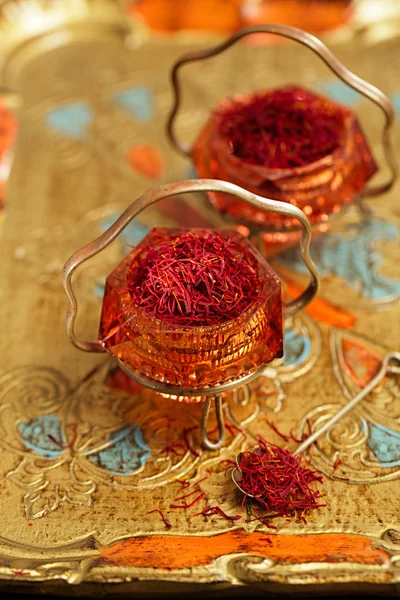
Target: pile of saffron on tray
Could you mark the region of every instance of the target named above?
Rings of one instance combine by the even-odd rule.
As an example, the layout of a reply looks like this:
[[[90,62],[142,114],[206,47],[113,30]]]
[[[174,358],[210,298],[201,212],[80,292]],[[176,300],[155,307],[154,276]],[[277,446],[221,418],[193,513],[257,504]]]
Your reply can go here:
[[[239,487],[246,493],[243,499],[243,505],[248,496],[252,496],[267,512],[266,516],[262,517],[256,512],[258,518],[267,525],[270,518],[282,516],[294,516],[306,522],[306,517],[310,510],[327,505],[321,502],[322,496],[320,490],[311,488],[312,483],[322,483],[322,476],[315,471],[304,465],[304,459],[293,455],[290,451],[268,442],[260,437],[257,448],[247,450],[242,454],[239,466],[242,474]]]
[[[220,133],[229,144],[232,153],[246,163],[274,169],[296,168],[310,164],[332,153],[339,145],[340,130],[338,120],[324,108],[323,102],[315,96],[299,90],[288,88],[262,94],[257,94],[247,103],[235,102],[233,106],[217,113],[218,128]]]
[[[253,302],[259,299],[262,282],[257,272],[257,261],[254,255],[235,240],[234,234],[224,236],[217,232],[199,231],[201,232],[184,231],[175,237],[160,234],[159,244],[144,249],[134,261],[127,273],[126,282],[132,301],[132,305],[141,307],[147,316],[156,318],[171,324],[187,326],[208,326],[217,325],[237,318],[249,308]]]

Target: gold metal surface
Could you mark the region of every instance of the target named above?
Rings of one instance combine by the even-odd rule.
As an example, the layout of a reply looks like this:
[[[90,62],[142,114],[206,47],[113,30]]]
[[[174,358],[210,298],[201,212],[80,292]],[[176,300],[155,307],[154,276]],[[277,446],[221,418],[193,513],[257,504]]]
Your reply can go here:
[[[252,586],[267,591],[319,593],[336,589],[396,592],[400,579],[399,467],[373,460],[366,440],[371,429],[399,431],[399,380],[393,376],[312,448],[312,464],[325,474],[324,491],[329,506],[314,513],[307,523],[276,521],[277,533],[257,529],[257,524],[196,517],[186,511],[168,509],[180,489],[176,479],[201,480],[210,468],[214,474],[198,485],[209,501],[234,514],[242,514],[234,488],[217,468],[221,460],[234,457],[261,433],[279,443],[264,421],[272,418],[279,428],[302,435],[308,420],[318,426],[358,391],[367,374],[388,350],[398,350],[399,293],[398,232],[400,226],[397,185],[378,201],[366,201],[371,213],[366,222],[355,209],[342,217],[329,235],[331,253],[346,251],[344,263],[353,267],[350,279],[331,271],[323,274],[320,299],[352,313],[357,320],[351,329],[319,319],[318,313],[297,315],[288,327],[297,341],[307,340],[307,352],[292,347],[293,358],[265,371],[258,390],[223,405],[225,419],[248,434],[229,434],[219,452],[161,456],[165,435],[181,437],[184,430],[199,425],[199,405],[179,406],[150,392],[126,392],[108,384],[114,368],[109,359],[74,350],[65,337],[64,321],[67,308],[60,273],[67,256],[103,232],[105,224],[115,220],[133,199],[158,184],[187,177],[187,164],[171,150],[163,131],[171,100],[167,76],[172,63],[188,46],[175,47],[166,41],[149,42],[133,51],[125,48],[119,35],[98,36],[27,57],[19,66],[23,104],[14,162],[6,193],[7,212],[1,233],[0,390],[0,443],[2,448],[0,510],[0,576],[5,587],[86,595],[164,592],[174,596],[202,589],[223,595],[238,587],[246,594]],[[325,68],[303,50],[287,45],[269,48],[233,47],[213,65],[204,63],[187,75],[187,93],[180,122],[181,132],[190,138],[221,94],[232,94],[266,85],[279,85],[295,79],[306,85],[330,84]],[[398,93],[398,39],[369,47],[355,38],[350,47],[337,45],[333,51],[343,63],[392,97]],[[118,246],[83,267],[76,283],[85,319],[77,323],[79,336],[85,337],[98,326],[100,303],[96,290],[103,277],[118,263],[125,248]],[[133,434],[134,424],[139,425],[152,451],[145,464],[135,463],[127,473],[107,468],[106,458],[116,432]],[[139,144],[148,144],[163,156],[165,168],[156,180],[130,165],[127,152]],[[163,203],[143,215],[142,225],[181,225],[194,205],[188,201],[185,211]],[[361,101],[356,108],[362,122],[367,124],[378,161],[384,158],[379,148],[381,126],[376,109]],[[150,89],[151,118],[143,119],[143,102],[131,109],[119,101],[122,93],[135,90],[136,98]],[[63,447],[49,446],[51,458],[39,454],[49,432],[46,416],[51,414]],[[79,110],[86,118],[73,133],[62,129],[64,110]],[[205,203],[194,217],[220,227],[224,220]],[[167,512],[173,528],[167,531],[157,514],[147,514],[157,507]],[[385,287],[386,292],[374,297],[370,290]],[[393,138],[396,152],[400,149],[398,130]],[[246,81],[238,82],[237,72],[246,73]],[[303,284],[302,273],[292,273]],[[200,443],[193,431],[191,442]],[[338,457],[343,465],[333,469]]]

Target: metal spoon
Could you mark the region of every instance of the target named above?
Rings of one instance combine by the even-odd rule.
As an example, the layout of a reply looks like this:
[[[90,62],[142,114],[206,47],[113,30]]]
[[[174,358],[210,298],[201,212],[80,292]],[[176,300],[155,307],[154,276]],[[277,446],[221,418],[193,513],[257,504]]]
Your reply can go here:
[[[344,416],[372,391],[383,379],[388,373],[395,374],[400,374],[400,352],[391,352],[384,355],[380,369],[376,375],[355,397],[351,399],[334,415],[323,425],[313,433],[297,447],[293,454],[295,456],[303,452],[313,444],[319,437]],[[240,483],[242,476],[242,472],[240,468],[240,464],[243,453],[239,453],[236,458],[236,462],[237,466],[232,470],[232,479],[237,488],[244,494],[254,499],[254,496],[245,492],[241,487]],[[394,361],[396,364],[389,364]]]

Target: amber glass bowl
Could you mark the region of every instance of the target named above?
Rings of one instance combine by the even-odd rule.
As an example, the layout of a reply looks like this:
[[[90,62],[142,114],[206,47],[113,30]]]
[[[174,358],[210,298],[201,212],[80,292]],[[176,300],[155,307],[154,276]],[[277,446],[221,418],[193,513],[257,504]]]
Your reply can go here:
[[[132,299],[126,284],[127,273],[144,249],[159,244],[167,236],[172,240],[182,233],[182,229],[153,229],[107,278],[100,325],[99,340],[107,351],[120,359],[128,369],[144,377],[189,389],[197,389],[220,384],[242,377],[283,354],[282,308],[280,280],[265,260],[246,238],[234,233],[238,248],[251,253],[256,260],[258,275],[262,282],[259,297],[236,319],[210,326],[185,326],[171,324],[147,315],[141,307],[132,305]],[[208,231],[193,229],[197,235],[205,235]],[[225,237],[232,237],[232,232],[220,232]]]
[[[270,90],[224,99],[212,113],[199,135],[191,151],[191,155],[199,177],[221,179],[240,185],[259,195],[290,203],[304,211],[313,227],[325,222],[345,205],[351,202],[376,171],[377,167],[354,112],[350,109],[300,87],[289,86],[275,90]],[[339,134],[338,145],[333,152],[315,161],[300,167],[290,168],[270,168],[246,162],[234,154],[230,143],[222,134],[219,126],[221,115],[231,110],[233,106],[239,107],[251,103],[254,99],[283,91],[292,96],[294,108],[297,103],[306,103],[310,111],[322,111],[332,119]],[[291,231],[299,226],[295,220],[276,213],[269,213],[248,204],[227,194],[208,192],[208,198],[219,210],[248,223],[261,225],[264,230]]]

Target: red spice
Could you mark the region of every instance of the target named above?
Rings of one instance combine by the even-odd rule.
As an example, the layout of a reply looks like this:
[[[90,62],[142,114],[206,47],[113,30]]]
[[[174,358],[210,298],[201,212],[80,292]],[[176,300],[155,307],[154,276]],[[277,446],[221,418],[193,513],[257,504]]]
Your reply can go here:
[[[185,428],[183,432],[183,439],[185,443],[187,449],[196,457],[200,457],[200,455],[198,451],[194,449],[192,445],[191,444],[189,437],[189,433],[199,428],[195,426],[190,428]]]
[[[271,524],[269,520],[272,517],[268,516],[262,516],[254,507],[253,510],[254,514],[256,514],[256,518],[248,521],[246,522],[258,521],[260,522],[270,529],[277,529],[277,527]]]
[[[47,434],[47,437],[55,444],[62,449],[72,448],[75,443],[77,436],[77,423],[71,423],[66,426],[66,429],[71,429],[73,433],[73,437],[70,443],[66,445],[65,445],[60,441],[55,438],[52,434]]]
[[[253,450],[249,449],[242,454],[240,462],[240,467],[242,474],[240,486],[245,493],[242,506],[249,495],[254,496],[255,500],[268,512],[267,516],[262,518],[257,514],[261,521],[277,516],[287,516],[294,515],[306,522],[305,517],[311,509],[317,508],[326,505],[320,503],[321,495],[320,491],[311,489],[310,484],[322,481],[322,476],[313,470],[304,466],[304,459],[300,457],[295,457],[290,451],[270,443],[260,437],[258,441],[258,447]]]
[[[309,437],[311,433],[311,424],[308,418],[307,423],[308,431],[303,433],[302,437],[300,439],[295,436],[292,428],[289,433],[290,434],[286,434],[280,431],[276,425],[272,422],[267,419],[266,422],[271,429],[280,437],[286,442],[291,441],[299,444]]]
[[[184,231],[175,236],[159,234],[159,243],[143,249],[127,271],[126,285],[132,300],[131,304],[126,310],[134,306],[140,306],[147,315],[175,325],[208,326],[219,324],[237,318],[250,307],[253,302],[260,298],[261,281],[257,273],[257,260],[249,250],[242,247],[235,239],[235,234],[223,237],[219,232],[200,231],[195,233]]]
[[[148,514],[157,513],[155,512],[159,513],[165,526],[167,529],[171,529],[172,528],[172,524],[166,519],[163,513],[160,509],[156,509],[149,511]]]
[[[230,516],[225,513],[220,507],[216,506],[212,507],[213,506],[207,506],[200,512],[192,516],[202,516],[209,517],[214,515],[218,515],[221,516],[227,520],[234,521],[241,519],[241,516]]]
[[[185,489],[186,489],[194,485],[197,485],[208,479],[210,477],[208,476],[212,474],[210,471],[209,475],[206,476],[197,481],[191,482],[188,481],[176,480],[177,484],[178,483],[182,486],[182,490]],[[209,471],[207,468],[207,472]]]
[[[198,494],[200,490],[199,491],[198,489],[193,491],[178,497],[174,498],[174,501],[177,501],[182,500],[189,497],[193,496],[194,494]]]
[[[340,139],[340,131],[338,119],[326,110],[321,100],[298,89],[286,88],[256,95],[247,103],[234,102],[233,106],[220,112],[217,117],[219,131],[228,143],[232,153],[246,163],[262,166],[273,169],[292,169],[310,164],[330,154],[339,147]]]
[[[241,433],[246,439],[248,437],[247,436],[244,430],[232,424],[226,423],[225,422],[225,427],[226,429],[232,437],[235,437],[237,432]],[[214,429],[207,432],[207,435],[210,436],[218,432],[218,427],[217,425]]]
[[[334,471],[338,468],[343,464],[343,462],[338,456],[335,460],[333,467],[333,471]]]
[[[205,497],[205,493],[200,493],[193,501],[189,503],[183,502],[183,503],[179,505],[173,504],[170,505],[170,508],[175,509],[186,509],[190,508],[195,504]]]
[[[191,483],[188,481],[176,480],[176,482],[180,484],[182,487],[182,489],[185,489],[191,486]]]
[[[178,440],[174,440],[168,444],[161,450],[160,454],[164,454],[164,453],[168,455],[171,453],[176,455],[177,456],[182,456],[185,454],[186,450],[186,445]],[[181,454],[176,450],[179,449],[183,450]]]
[[[266,422],[271,429],[280,437],[285,441],[288,442],[290,438],[289,437],[289,436],[283,433],[279,430],[275,424],[267,419]]]
[[[182,438],[173,440],[167,443],[167,445],[160,451],[160,455],[165,454],[168,456],[171,454],[181,457],[188,451],[196,457],[200,456],[199,452],[193,447],[190,441],[189,436],[190,433],[196,430],[198,430],[198,426],[193,426],[192,428],[183,428]],[[170,422],[168,422],[168,431],[170,428]]]

